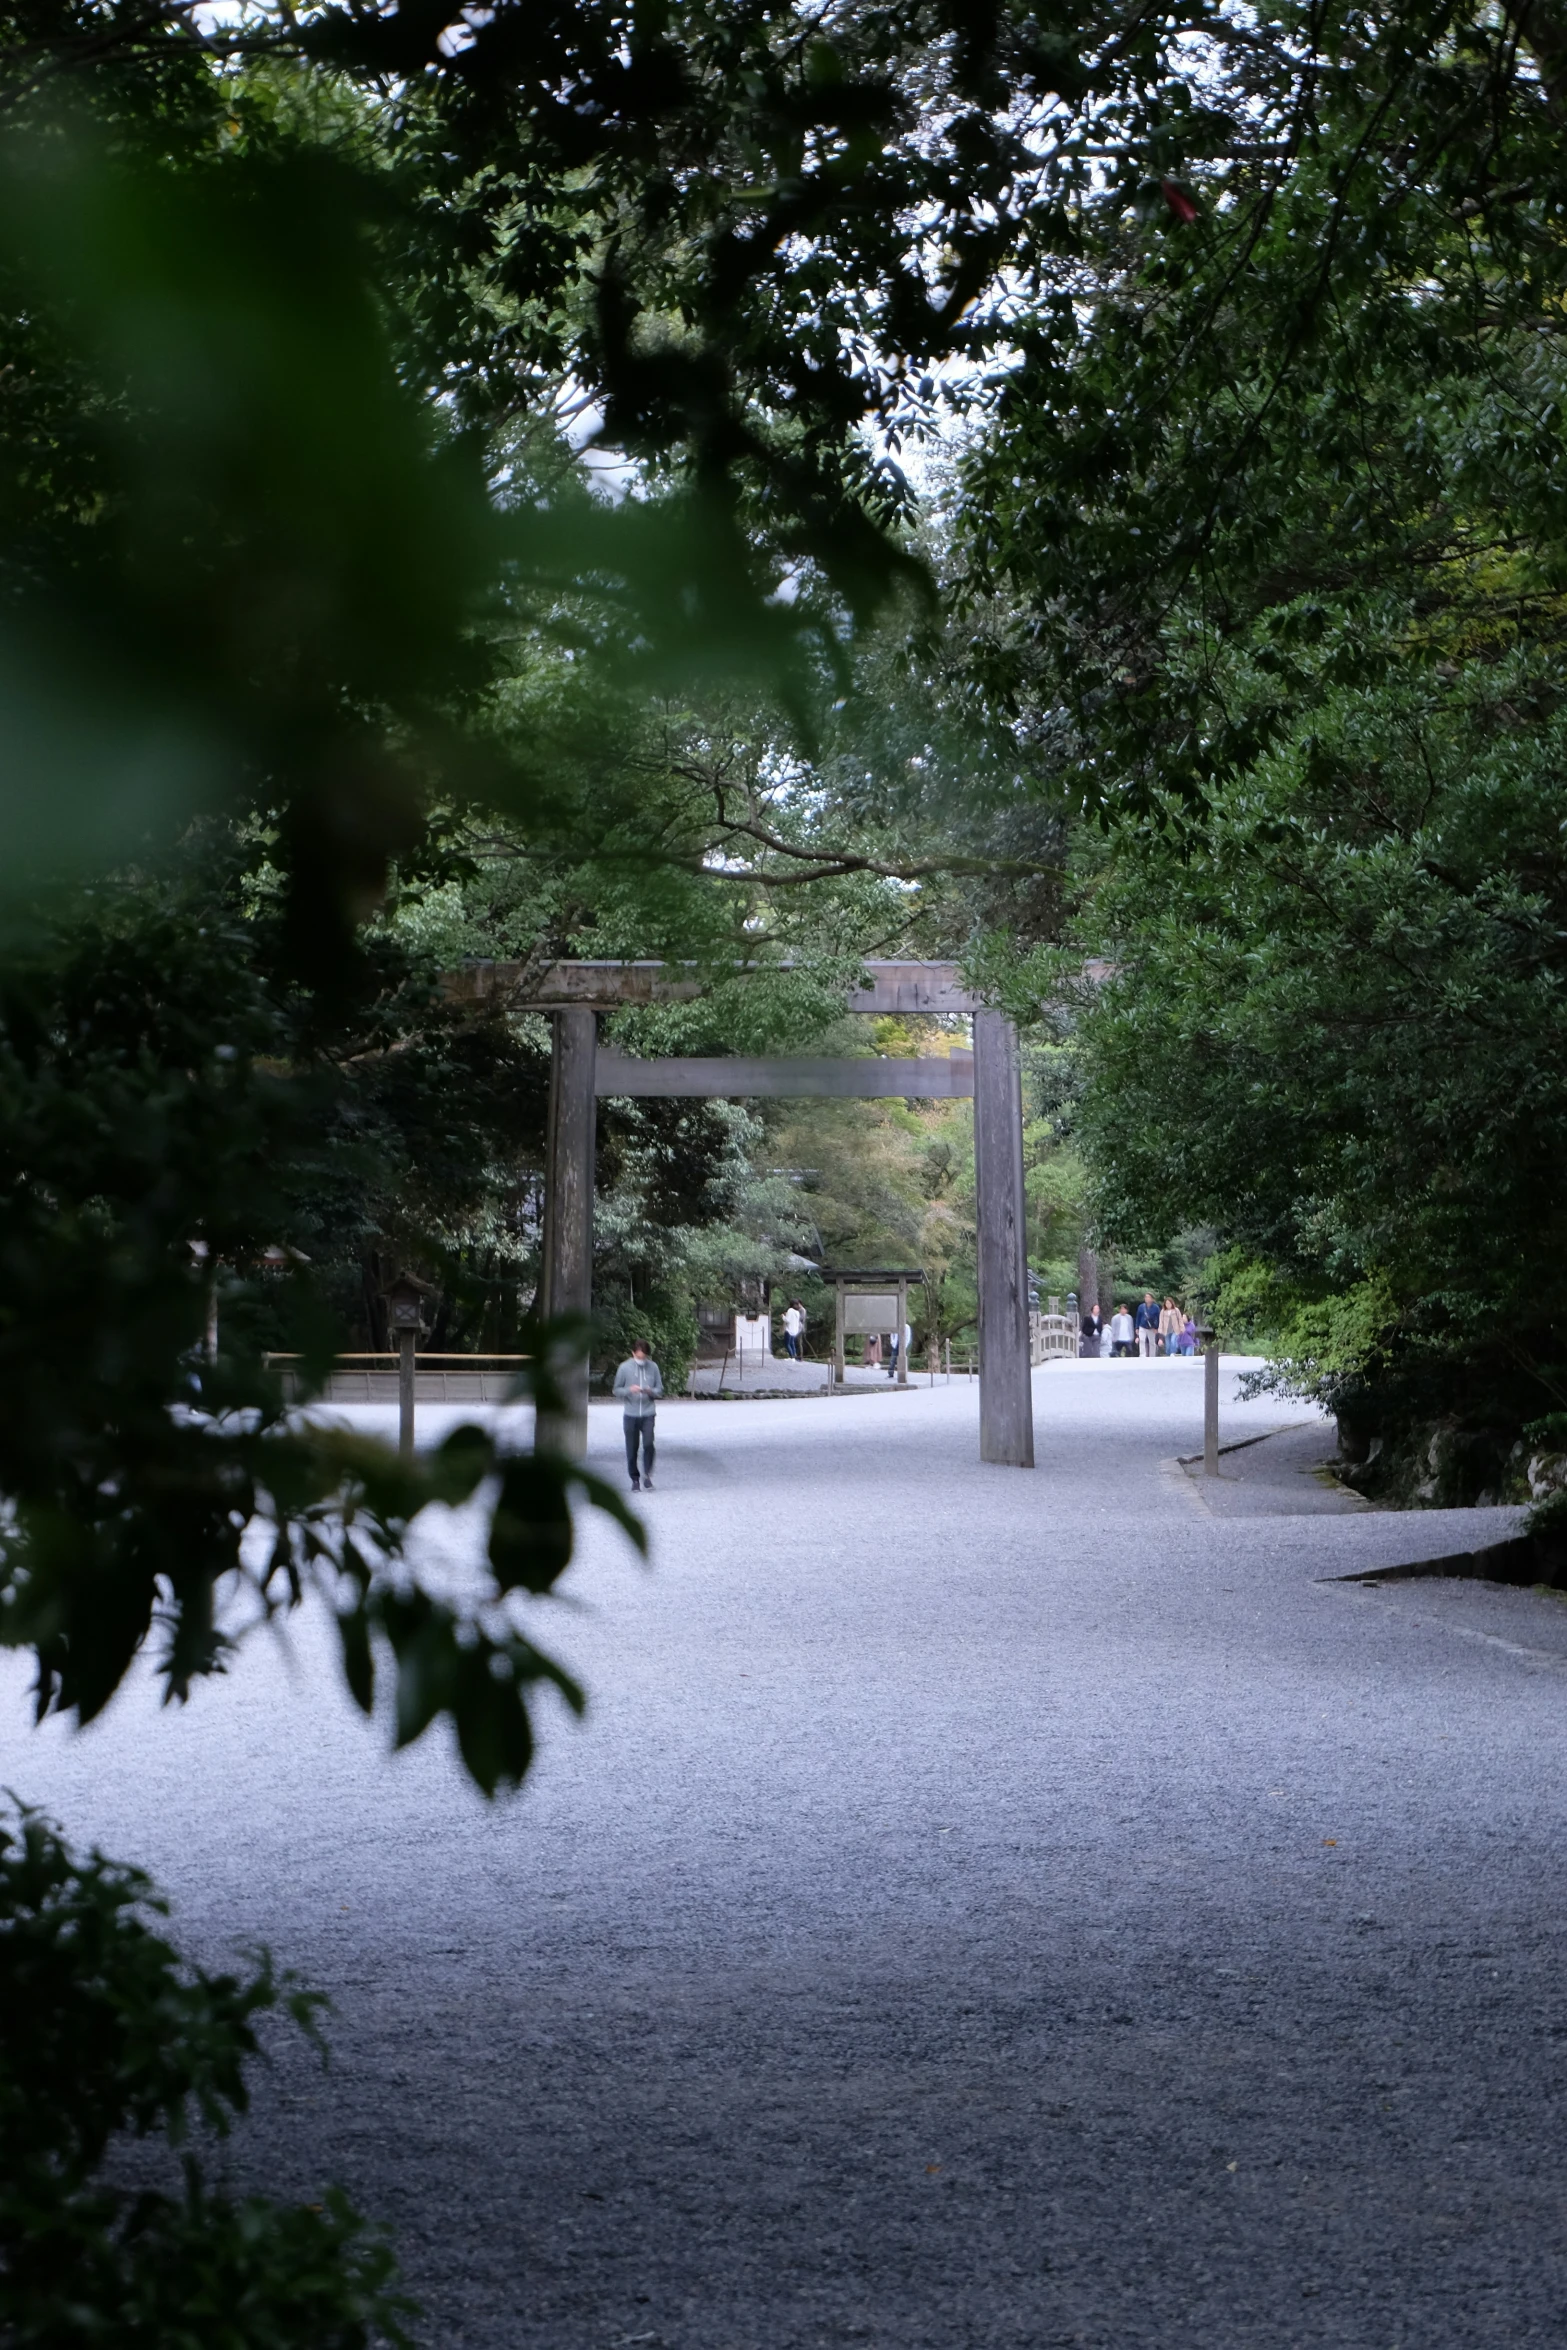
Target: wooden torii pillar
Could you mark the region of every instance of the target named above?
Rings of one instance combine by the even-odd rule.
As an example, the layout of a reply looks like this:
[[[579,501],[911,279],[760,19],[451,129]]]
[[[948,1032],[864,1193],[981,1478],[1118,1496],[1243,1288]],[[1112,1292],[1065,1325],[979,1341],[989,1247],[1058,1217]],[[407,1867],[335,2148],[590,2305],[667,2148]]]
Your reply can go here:
[[[708,1058],[640,1060],[597,1049],[597,1011],[700,995],[701,979],[660,963],[468,964],[446,981],[450,997],[551,1013],[553,1041],[543,1243],[542,1308],[547,1315],[590,1313],[597,1097],[974,1098],[977,1186],[981,1460],[1031,1469],[1034,1463],[1018,1039],[1012,1022],[965,991],[953,965],[879,960],[865,965],[869,983],[851,995],[845,1009],[865,1014],[971,1012],[974,1023],[974,1057],[817,1059]],[[588,1363],[585,1351],[569,1370],[563,1414],[540,1423],[538,1443],[581,1457],[586,1448]]]
[[[542,1258],[541,1307],[545,1318],[574,1314],[586,1321],[591,1312],[596,1136],[597,1012],[585,1006],[554,1011],[547,1138]],[[586,1452],[589,1362],[586,1346],[560,1368],[563,1410],[538,1416],[536,1446],[580,1459]]]
[[[978,1339],[982,1462],[1033,1468],[1034,1461],[1028,1281],[1019,1048],[1015,1025],[998,1010],[978,1009],[973,1018],[975,1057],[974,1126],[978,1215]]]

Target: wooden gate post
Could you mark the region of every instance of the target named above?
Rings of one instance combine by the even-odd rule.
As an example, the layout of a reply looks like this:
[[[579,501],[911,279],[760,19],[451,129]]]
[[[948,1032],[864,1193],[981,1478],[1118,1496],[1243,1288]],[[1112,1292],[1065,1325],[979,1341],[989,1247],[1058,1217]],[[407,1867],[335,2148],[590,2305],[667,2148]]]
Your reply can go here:
[[[1079,1319],[1087,1315],[1100,1301],[1098,1253],[1085,1244],[1079,1248],[1078,1266]]]
[[[1015,1025],[1000,1011],[984,1009],[974,1013],[975,1081],[974,1119],[978,1216],[978,1303],[981,1459],[985,1462],[1033,1468],[1034,1458],[1019,1049]]]
[[[592,1009],[574,1008],[554,1012],[543,1245],[543,1311],[546,1317],[574,1314],[586,1317],[591,1312],[594,1175],[596,1136],[596,1015]],[[539,1417],[535,1447],[582,1458],[587,1443],[588,1353],[585,1345],[563,1371],[564,1412]]]
[[[845,1286],[840,1277],[835,1283],[836,1320],[831,1384],[836,1387],[846,1384]]]
[[[906,1387],[908,1382],[907,1347],[906,1336],[908,1325],[907,1305],[908,1297],[908,1283],[900,1278],[897,1290],[897,1384],[901,1387]]]
[[[1204,1474],[1216,1477],[1220,1474],[1219,1461],[1219,1401],[1220,1367],[1219,1340],[1216,1331],[1206,1328],[1202,1334],[1204,1348]]]
[[[405,1464],[412,1462],[415,1450],[416,1378],[416,1354],[417,1332],[411,1328],[398,1330],[399,1455]]]

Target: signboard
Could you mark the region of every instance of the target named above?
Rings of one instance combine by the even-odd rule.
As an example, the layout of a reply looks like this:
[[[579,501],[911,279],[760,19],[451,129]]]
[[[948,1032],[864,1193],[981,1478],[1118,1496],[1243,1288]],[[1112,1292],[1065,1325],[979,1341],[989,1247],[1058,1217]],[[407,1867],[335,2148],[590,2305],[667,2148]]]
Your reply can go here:
[[[866,1334],[898,1331],[899,1321],[897,1292],[877,1293],[856,1293],[851,1291],[844,1295],[844,1328],[847,1334]]]

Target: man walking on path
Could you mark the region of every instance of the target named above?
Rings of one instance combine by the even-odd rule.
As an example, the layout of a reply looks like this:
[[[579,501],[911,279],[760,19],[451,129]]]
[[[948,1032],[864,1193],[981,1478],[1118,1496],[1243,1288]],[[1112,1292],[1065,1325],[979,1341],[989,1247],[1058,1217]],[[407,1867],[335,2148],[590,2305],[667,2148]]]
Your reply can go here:
[[[806,1317],[798,1299],[791,1301],[784,1314],[783,1321],[787,1358],[793,1361],[799,1361],[801,1353],[801,1345]]]
[[[1145,1290],[1144,1300],[1137,1307],[1135,1319],[1136,1339],[1138,1354],[1145,1359],[1152,1359],[1156,1356],[1160,1314],[1153,1293]]]
[[[631,1355],[617,1368],[612,1393],[623,1402],[627,1466],[632,1490],[653,1489],[656,1402],[663,1392],[661,1375],[644,1342],[635,1341]],[[639,1444],[641,1449],[641,1468],[639,1474]]]

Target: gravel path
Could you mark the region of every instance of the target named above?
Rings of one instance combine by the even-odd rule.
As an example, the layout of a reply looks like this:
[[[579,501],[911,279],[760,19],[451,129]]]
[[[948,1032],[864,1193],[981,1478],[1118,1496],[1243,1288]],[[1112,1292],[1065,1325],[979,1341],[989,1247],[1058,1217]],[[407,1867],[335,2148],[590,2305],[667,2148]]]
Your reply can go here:
[[[1183,1458],[1199,1506],[1212,1516],[1241,1517],[1365,1514],[1373,1505],[1336,1479],[1331,1464],[1338,1449],[1333,1424],[1314,1414],[1308,1421],[1285,1426],[1263,1437],[1246,1437],[1221,1449],[1218,1477],[1207,1476],[1202,1456]]]
[[[586,1727],[555,1720],[530,1794],[487,1811],[433,1743],[393,1762],[337,1696],[312,1639],[255,1651],[179,1716],[134,1691],[89,1735],[26,1732],[11,1663],[0,1777],[167,1881],[190,1942],[209,1953],[262,1936],[337,2000],[333,2072],[286,2055],[245,2134],[244,2168],[300,2192],[333,2174],[394,2225],[438,2350],[990,2349],[1091,2343],[1105,2350],[1470,2350],[1563,2340],[1567,2007],[1560,1872],[1567,1804],[1567,1607],[1526,1593],[1323,1580],[1494,1538],[1499,1513],[1213,1515],[1174,1460],[1200,1445],[1200,1365],[1055,1365],[1037,1374],[1038,1473],[980,1468],[971,1389],[663,1410],[651,1575],[607,1532],[591,1537],[552,1629],[594,1697]],[[1299,1406],[1227,1406],[1226,1438],[1301,1420]],[[614,1462],[619,1420],[593,1413],[593,1450]]]

